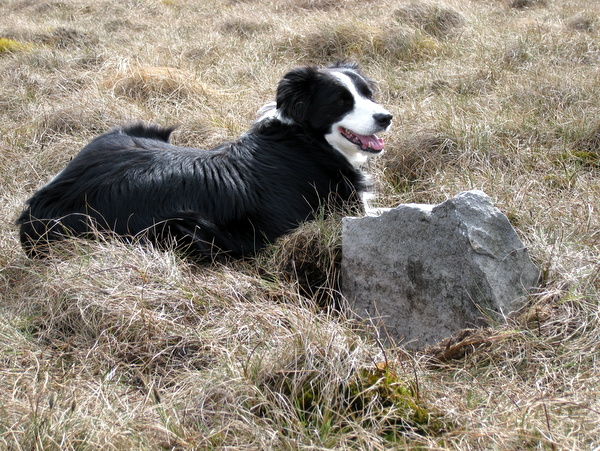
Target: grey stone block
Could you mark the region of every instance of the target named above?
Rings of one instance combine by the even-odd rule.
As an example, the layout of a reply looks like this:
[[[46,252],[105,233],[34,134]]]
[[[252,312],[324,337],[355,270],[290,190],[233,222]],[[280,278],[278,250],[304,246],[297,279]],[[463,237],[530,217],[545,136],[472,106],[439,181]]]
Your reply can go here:
[[[367,216],[363,218],[344,218],[342,237],[342,291],[360,317],[373,318],[395,341],[403,341],[408,348],[417,348],[436,343],[462,329],[486,325],[490,319],[499,320],[522,306],[529,291],[538,284],[540,274],[538,268],[532,263],[527,250],[504,214],[494,207],[489,197],[481,191],[467,191],[439,205],[404,204],[376,216]]]

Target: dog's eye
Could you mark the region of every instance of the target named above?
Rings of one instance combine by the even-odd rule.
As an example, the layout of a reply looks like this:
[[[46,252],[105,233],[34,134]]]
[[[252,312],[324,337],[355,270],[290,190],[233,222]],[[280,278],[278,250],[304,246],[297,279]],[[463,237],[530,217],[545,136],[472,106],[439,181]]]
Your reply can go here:
[[[339,94],[337,99],[337,103],[341,105],[346,105],[352,103],[353,99],[352,95],[348,92],[343,92]]]

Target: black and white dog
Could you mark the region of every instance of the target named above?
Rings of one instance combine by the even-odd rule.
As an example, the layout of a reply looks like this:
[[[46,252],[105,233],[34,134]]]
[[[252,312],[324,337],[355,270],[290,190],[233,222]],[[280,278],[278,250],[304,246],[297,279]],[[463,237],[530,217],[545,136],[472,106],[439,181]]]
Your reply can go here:
[[[173,129],[138,124],[115,129],[94,139],[49,183],[32,196],[18,220],[22,245],[30,257],[43,255],[48,244],[71,236],[92,237],[98,230],[129,238],[135,237],[159,245],[175,245],[186,250],[198,258],[213,258],[218,254],[240,256],[255,252],[308,219],[321,207],[328,209],[360,205],[365,183],[359,167],[368,157],[383,151],[383,141],[375,135],[391,125],[392,115],[373,100],[373,83],[353,64],[339,63],[328,68],[300,67],[288,72],[279,83],[275,104],[265,109],[263,116],[239,139],[210,150],[180,147],[169,144],[169,136]]]

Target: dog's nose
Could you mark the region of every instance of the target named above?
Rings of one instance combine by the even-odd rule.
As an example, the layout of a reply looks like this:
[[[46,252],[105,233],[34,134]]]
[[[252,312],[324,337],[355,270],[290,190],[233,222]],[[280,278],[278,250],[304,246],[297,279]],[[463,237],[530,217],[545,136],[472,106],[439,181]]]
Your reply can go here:
[[[390,114],[381,113],[373,114],[373,118],[377,124],[384,128],[387,128],[391,123],[393,116]]]

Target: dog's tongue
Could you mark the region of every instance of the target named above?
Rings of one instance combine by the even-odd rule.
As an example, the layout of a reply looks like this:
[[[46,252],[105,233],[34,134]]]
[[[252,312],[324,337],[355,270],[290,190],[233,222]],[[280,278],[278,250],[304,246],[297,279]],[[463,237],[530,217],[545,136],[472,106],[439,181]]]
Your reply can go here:
[[[364,135],[354,134],[358,137],[365,148],[370,148],[374,150],[379,151],[384,148],[384,140],[374,135],[366,136]]]

